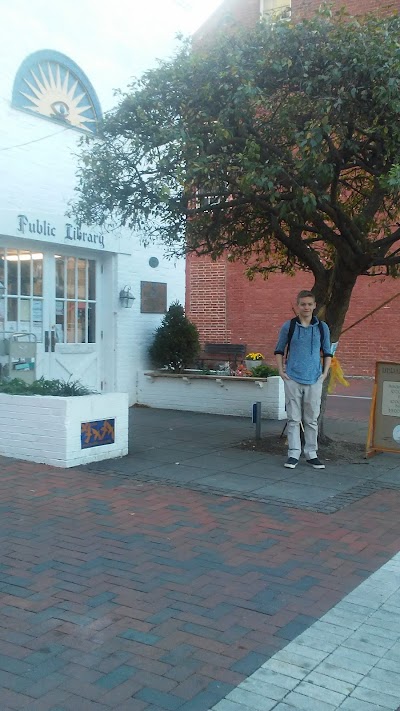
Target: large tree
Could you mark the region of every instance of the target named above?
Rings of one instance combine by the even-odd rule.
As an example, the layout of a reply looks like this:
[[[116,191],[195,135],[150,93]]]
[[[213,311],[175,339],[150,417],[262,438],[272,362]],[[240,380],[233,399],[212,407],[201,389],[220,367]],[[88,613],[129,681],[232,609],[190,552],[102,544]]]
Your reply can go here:
[[[224,253],[246,262],[247,274],[308,270],[315,276],[314,290],[321,313],[330,326],[335,341],[339,336],[355,283],[361,275],[398,274],[400,262],[399,186],[400,182],[400,20],[398,16],[352,18],[326,8],[311,20],[292,24],[283,19],[276,22],[260,22],[256,27],[215,37],[215,43],[193,48],[185,43],[177,56],[145,74],[121,99],[117,107],[107,117],[98,137],[84,146],[81,158],[76,216],[84,223],[105,223],[111,218],[119,224],[140,229],[145,236],[161,238],[173,253],[192,251],[217,258]]]

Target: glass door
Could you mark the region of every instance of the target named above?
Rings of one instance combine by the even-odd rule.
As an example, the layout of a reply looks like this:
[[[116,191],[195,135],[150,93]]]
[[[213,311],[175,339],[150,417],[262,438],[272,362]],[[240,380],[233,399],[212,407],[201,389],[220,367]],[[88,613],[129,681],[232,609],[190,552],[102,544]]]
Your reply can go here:
[[[35,378],[42,369],[44,313],[45,309],[44,286],[44,253],[37,250],[19,249],[8,247],[0,247],[0,374],[12,378],[20,378],[29,382]],[[36,353],[34,347],[28,349],[24,355],[24,347],[18,348],[19,356],[11,356],[10,346],[5,345],[10,342],[15,343],[37,343]]]
[[[50,371],[53,377],[77,380],[96,391],[101,389],[101,335],[97,318],[100,264],[97,259],[58,254],[53,256],[53,282],[49,287],[53,298],[50,302],[50,321],[48,336],[45,331],[45,346],[50,354]]]
[[[90,388],[100,392],[102,379],[101,336],[98,312],[101,265],[98,259],[58,254],[41,251],[0,247],[0,342],[12,334],[25,333],[37,341],[37,354],[31,366],[37,377],[78,380]],[[12,377],[19,377],[15,367],[24,365],[16,363]],[[1,354],[0,365],[5,366],[6,358]]]
[[[96,260],[55,255],[55,337],[56,343],[84,344],[96,342]]]
[[[0,300],[0,331],[8,333],[27,332],[34,334],[40,343],[43,339],[43,308],[44,298],[43,275],[43,265],[44,257],[43,253],[26,250],[20,250],[0,247],[0,287],[3,292],[3,296]]]

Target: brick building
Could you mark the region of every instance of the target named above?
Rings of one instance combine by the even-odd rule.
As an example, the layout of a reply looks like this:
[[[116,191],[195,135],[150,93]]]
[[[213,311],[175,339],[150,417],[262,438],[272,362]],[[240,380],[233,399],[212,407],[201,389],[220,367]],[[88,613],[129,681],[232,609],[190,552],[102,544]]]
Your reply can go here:
[[[209,259],[188,255],[186,274],[186,314],[197,324],[203,342],[226,342],[246,344],[248,350],[262,351],[268,362],[273,362],[273,352],[279,327],[284,320],[291,317],[295,294],[302,288],[310,288],[314,282],[311,274],[299,272],[293,277],[282,275],[272,275],[266,282],[259,276],[251,283],[244,277],[244,264],[228,262],[224,257],[214,263]],[[399,326],[400,299],[400,281],[392,279],[360,277],[354,290],[351,303],[344,326],[345,330],[397,294],[399,296],[388,303],[343,335],[340,340],[339,356],[345,371],[349,375],[373,375],[376,360],[397,360],[400,354],[400,330]],[[225,24],[239,23],[253,25],[264,12],[290,5],[290,0],[226,0],[200,29],[195,37],[195,42],[204,42]],[[400,9],[400,0],[389,2],[377,0],[335,0],[334,4],[339,8],[345,5],[351,13]],[[320,6],[320,0],[291,0],[291,11],[294,18],[309,16]]]

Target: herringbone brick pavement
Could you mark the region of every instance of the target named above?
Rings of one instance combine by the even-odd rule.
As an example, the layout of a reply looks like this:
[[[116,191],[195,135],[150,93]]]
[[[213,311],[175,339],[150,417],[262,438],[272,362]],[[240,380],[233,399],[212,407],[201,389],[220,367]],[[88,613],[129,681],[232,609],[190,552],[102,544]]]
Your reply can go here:
[[[28,709],[32,711],[206,711],[275,652],[300,633],[400,549],[400,491],[383,490],[330,516],[317,513],[165,486],[79,470],[62,470],[4,459],[0,461],[0,582],[1,604],[0,629],[0,710]]]

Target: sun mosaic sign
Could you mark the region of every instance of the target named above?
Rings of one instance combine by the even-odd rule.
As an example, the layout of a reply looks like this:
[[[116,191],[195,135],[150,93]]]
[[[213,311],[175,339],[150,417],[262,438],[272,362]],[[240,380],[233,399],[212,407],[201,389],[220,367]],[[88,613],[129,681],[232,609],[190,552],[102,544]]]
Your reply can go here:
[[[26,58],[19,69],[14,83],[12,104],[15,108],[47,118],[85,132],[96,133],[98,122],[101,118],[101,109],[95,91],[86,76],[74,62],[64,55],[47,50],[34,53]]]

